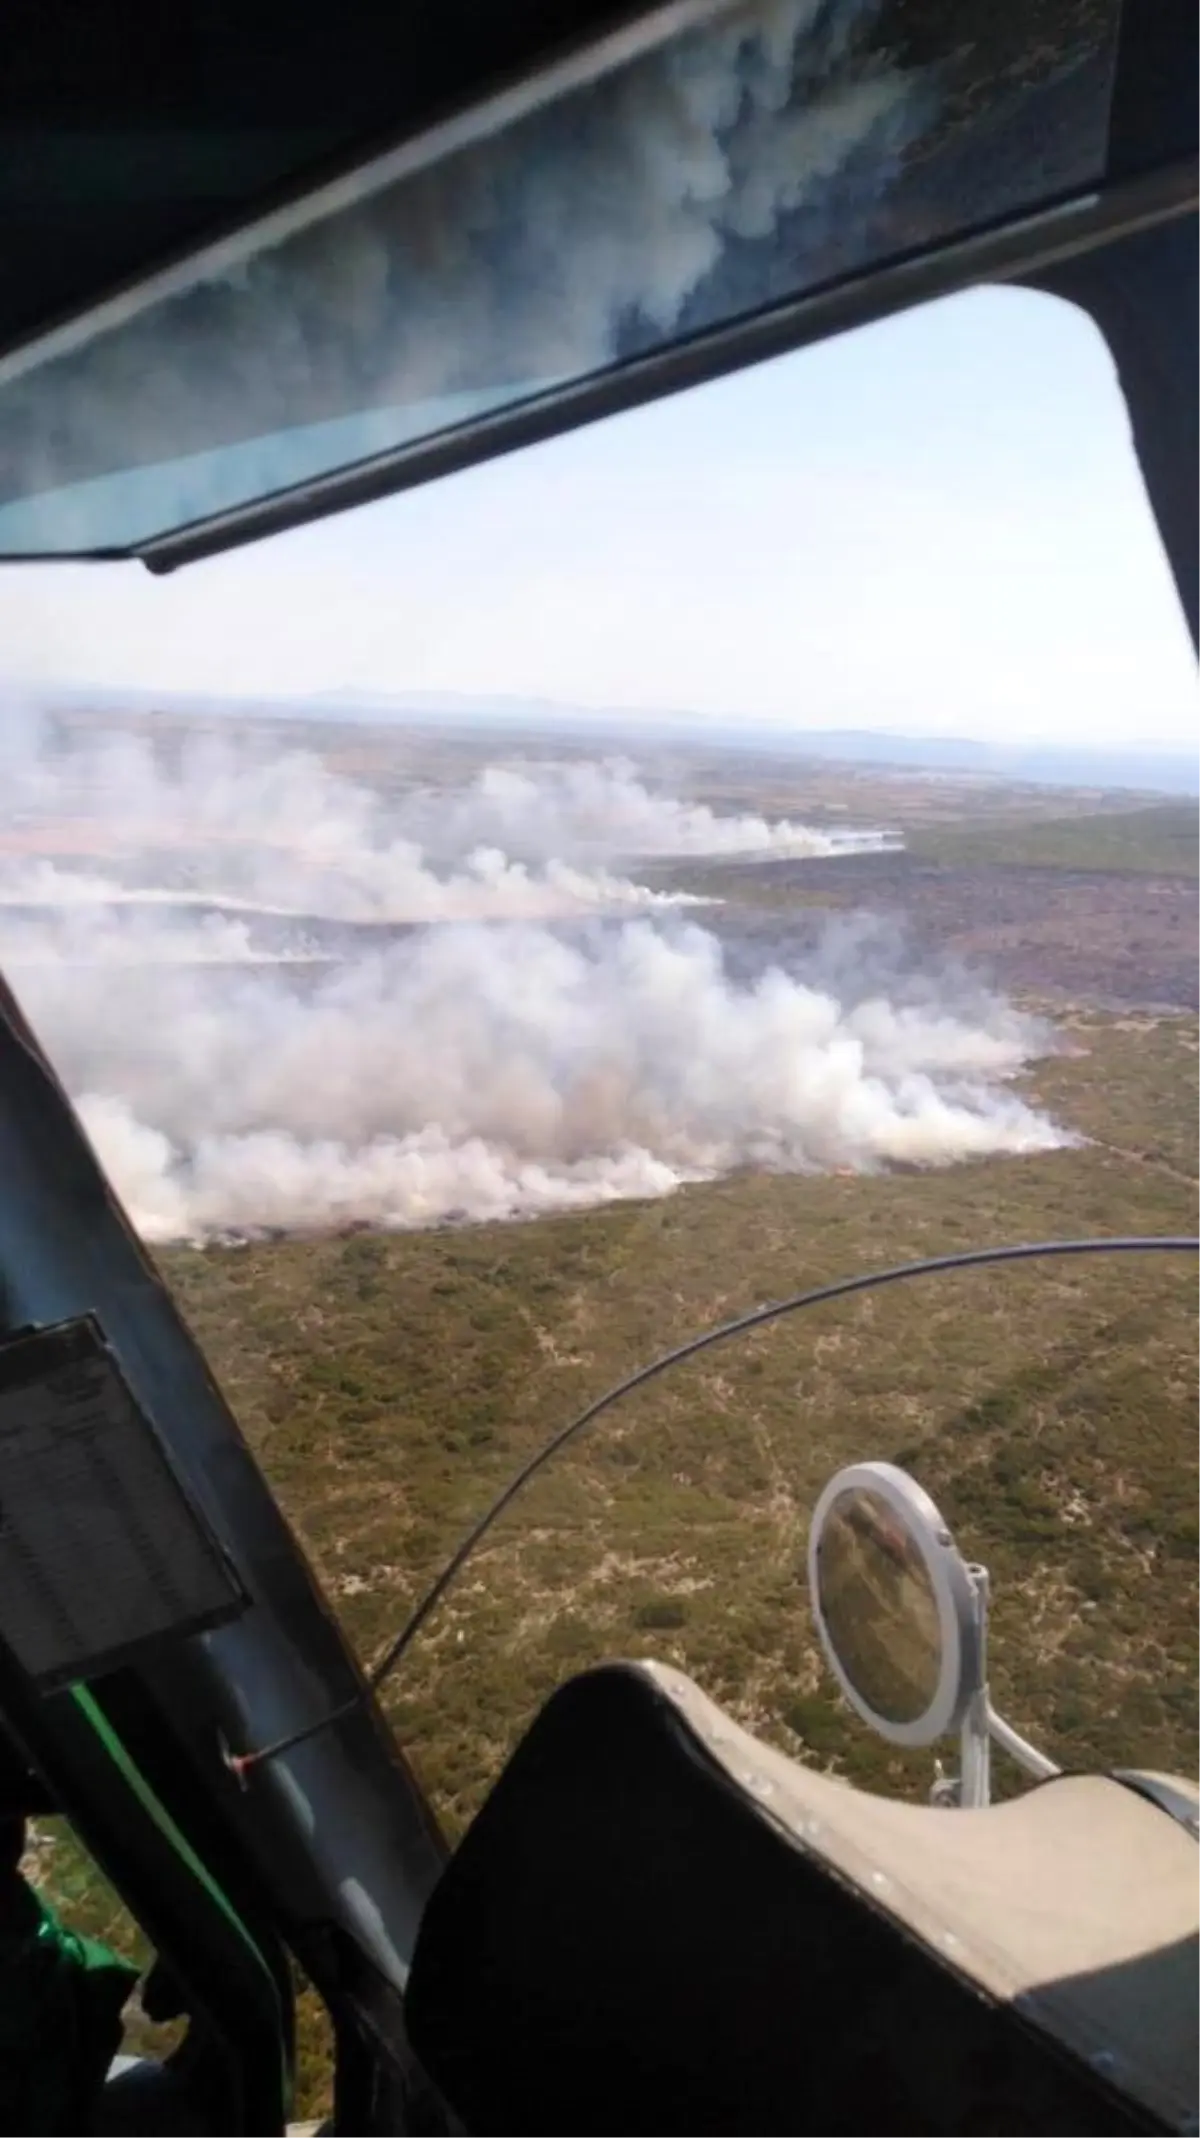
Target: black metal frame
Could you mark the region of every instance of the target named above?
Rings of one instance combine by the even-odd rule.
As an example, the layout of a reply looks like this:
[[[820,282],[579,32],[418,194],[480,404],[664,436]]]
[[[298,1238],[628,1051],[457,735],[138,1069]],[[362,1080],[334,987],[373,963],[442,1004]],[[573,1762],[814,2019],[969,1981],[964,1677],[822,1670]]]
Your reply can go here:
[[[467,423],[142,542],[80,552],[32,552],[0,560],[13,563],[142,561],[157,575],[405,490],[969,287],[1005,280],[1050,288],[1057,268],[1197,210],[1196,16],[1184,0],[1125,0],[1118,45],[1105,170],[1095,183],[1030,211],[1011,213],[948,243],[935,243]],[[627,12],[593,41],[549,57],[524,76],[330,178],[317,188],[288,193],[266,214],[168,263],[6,356],[47,358],[207,273],[220,273],[246,255],[498,129],[714,12],[719,0],[669,0],[667,5]],[[1077,277],[1074,295],[1108,333],[1112,307],[1094,308]],[[1175,565],[1182,592],[1189,582],[1186,565]]]
[[[1182,161],[1108,190],[1075,194],[1034,214],[1010,218],[950,245],[930,247],[698,336],[370,461],[121,551],[162,573],[369,502],[373,502],[626,410],[638,407],[980,283],[1030,277],[1054,264],[1195,210],[1198,188],[1194,164]]]

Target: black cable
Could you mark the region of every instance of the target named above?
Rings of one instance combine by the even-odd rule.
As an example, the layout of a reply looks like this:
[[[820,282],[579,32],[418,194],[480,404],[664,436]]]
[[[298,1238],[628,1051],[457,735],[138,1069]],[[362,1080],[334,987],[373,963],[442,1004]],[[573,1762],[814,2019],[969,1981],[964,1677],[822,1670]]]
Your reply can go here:
[[[368,1690],[375,1692],[389,1676],[482,1539],[537,1472],[603,1412],[668,1369],[714,1345],[805,1308],[909,1278],[971,1267],[1043,1257],[1113,1252],[1197,1252],[1200,1238],[1189,1236],[1119,1236],[1113,1238],[1039,1242],[959,1252],[860,1274],[765,1306],[700,1334],[648,1363],[598,1397],[531,1456],[473,1526],[409,1616],[403,1628],[368,1674]],[[259,1749],[236,1755],[223,1748],[224,1762],[242,1782],[253,1768],[290,1750],[357,1709],[366,1695],[360,1693],[326,1716]]]

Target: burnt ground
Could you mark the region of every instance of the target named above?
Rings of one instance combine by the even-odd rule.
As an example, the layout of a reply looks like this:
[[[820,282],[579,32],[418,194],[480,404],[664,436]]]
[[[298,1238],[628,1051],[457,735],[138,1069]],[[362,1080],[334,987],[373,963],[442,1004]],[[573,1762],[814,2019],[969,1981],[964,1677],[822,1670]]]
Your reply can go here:
[[[1197,881],[1181,875],[1038,867],[946,865],[899,852],[834,858],[820,862],[783,860],[705,869],[705,887],[737,904],[736,934],[741,938],[801,948],[820,934],[828,909],[872,912],[903,924],[915,949],[961,957],[1007,991],[1111,1007],[1188,1009],[1198,1006]],[[733,917],[729,907],[704,915],[705,923],[726,935]]]
[[[848,997],[949,956],[1006,993],[1101,1008],[1183,1010],[1199,1006],[1197,880],[1184,875],[1027,866],[946,864],[899,851],[823,859],[734,861],[638,871],[656,881],[703,892],[722,902],[677,912],[720,937],[732,973],[751,980],[771,965],[811,978],[815,960]],[[358,923],[239,914],[261,956],[287,955],[289,984],[300,990],[340,960],[382,949],[422,930],[419,923]],[[628,913],[551,924],[565,934],[584,933],[635,915]],[[831,913],[848,923],[842,942],[830,937]],[[46,908],[20,908],[23,918],[51,918]],[[154,910],[163,919],[173,910],[163,901]]]

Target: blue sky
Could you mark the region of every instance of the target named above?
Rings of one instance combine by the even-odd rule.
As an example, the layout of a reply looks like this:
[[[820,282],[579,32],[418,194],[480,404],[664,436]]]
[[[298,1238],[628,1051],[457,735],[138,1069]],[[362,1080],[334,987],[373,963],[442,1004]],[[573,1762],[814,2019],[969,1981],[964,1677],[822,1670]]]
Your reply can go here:
[[[156,581],[138,567],[20,567],[0,572],[0,659],[8,679],[255,695],[438,690],[539,695],[593,705],[692,709],[802,729],[846,725],[991,738],[1194,744],[1196,679],[1192,651],[1133,461],[1126,415],[1109,357],[1090,321],[1048,297],[992,290],[954,299],[388,502]]]

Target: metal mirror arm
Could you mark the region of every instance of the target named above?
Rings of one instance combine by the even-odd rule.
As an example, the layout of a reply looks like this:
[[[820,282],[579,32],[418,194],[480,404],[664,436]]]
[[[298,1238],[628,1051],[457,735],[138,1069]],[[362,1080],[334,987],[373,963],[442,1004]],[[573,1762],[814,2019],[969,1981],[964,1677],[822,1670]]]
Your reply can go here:
[[[1036,1780],[1048,1780],[1062,1770],[1000,1716],[991,1703],[987,1679],[987,1640],[990,1582],[987,1569],[977,1563],[967,1566],[975,1602],[978,1667],[975,1688],[968,1701],[960,1730],[960,1774],[956,1779],[943,1774],[939,1763],[930,1801],[947,1808],[984,1808],[991,1802],[991,1749],[996,1746]]]
[[[1021,1735],[989,1706],[989,1734],[992,1743],[1005,1752],[1032,1777],[1039,1780],[1049,1780],[1062,1771],[1059,1766]]]

